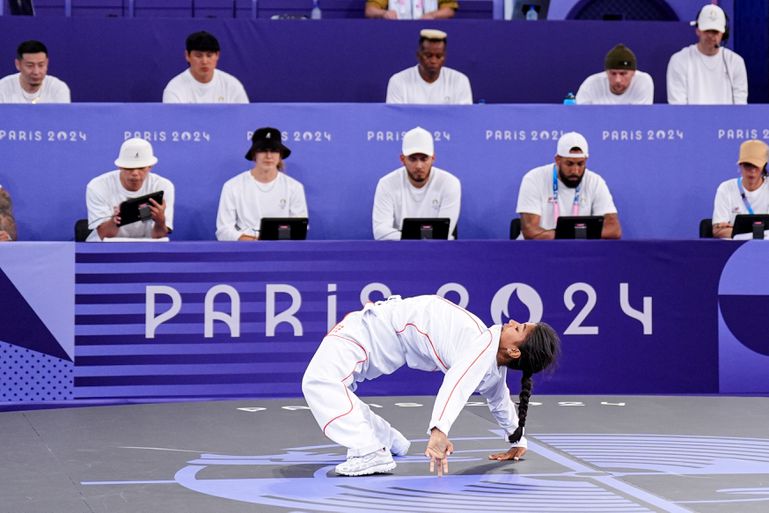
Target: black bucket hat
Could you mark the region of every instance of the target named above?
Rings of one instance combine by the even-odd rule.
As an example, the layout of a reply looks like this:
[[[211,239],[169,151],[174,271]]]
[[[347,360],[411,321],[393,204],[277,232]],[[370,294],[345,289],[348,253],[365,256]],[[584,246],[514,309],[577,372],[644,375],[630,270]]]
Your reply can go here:
[[[285,159],[291,154],[291,150],[283,145],[280,130],[270,127],[264,127],[256,130],[252,137],[252,145],[244,157],[250,161],[254,161],[254,156],[257,151],[273,150],[280,152],[281,158]]]

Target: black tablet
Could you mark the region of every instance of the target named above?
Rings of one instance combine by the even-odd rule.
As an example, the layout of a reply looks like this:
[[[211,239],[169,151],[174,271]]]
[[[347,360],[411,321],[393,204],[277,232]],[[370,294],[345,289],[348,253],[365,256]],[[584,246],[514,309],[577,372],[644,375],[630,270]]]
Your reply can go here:
[[[449,234],[450,218],[404,218],[402,228],[401,240],[438,239],[448,239]]]
[[[604,216],[559,216],[557,222],[555,232],[555,239],[600,239],[604,220]]]
[[[160,205],[163,201],[164,191],[160,190],[143,196],[128,199],[120,204],[119,208],[121,221],[119,226],[125,226],[140,221],[151,219],[149,208],[149,200],[153,199]]]
[[[304,217],[289,217],[283,218],[271,217],[261,218],[259,240],[306,240],[308,224],[308,218]]]
[[[740,214],[736,216],[733,224],[732,237],[739,234],[746,233],[753,233],[755,238],[763,238],[763,232],[769,228],[769,214]],[[756,231],[754,231],[754,226],[755,224]]]

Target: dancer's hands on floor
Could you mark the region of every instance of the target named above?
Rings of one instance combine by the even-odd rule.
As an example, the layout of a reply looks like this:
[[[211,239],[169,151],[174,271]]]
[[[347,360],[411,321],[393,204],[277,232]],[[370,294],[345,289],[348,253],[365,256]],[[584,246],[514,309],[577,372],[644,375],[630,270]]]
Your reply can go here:
[[[437,472],[438,477],[448,473],[448,457],[454,450],[453,444],[443,432],[436,428],[432,428],[425,452],[425,456],[431,459],[429,468],[431,473]]]
[[[495,453],[488,456],[490,460],[504,461],[511,460],[517,461],[526,453],[527,449],[524,447],[519,447],[511,447],[507,452],[501,453]]]

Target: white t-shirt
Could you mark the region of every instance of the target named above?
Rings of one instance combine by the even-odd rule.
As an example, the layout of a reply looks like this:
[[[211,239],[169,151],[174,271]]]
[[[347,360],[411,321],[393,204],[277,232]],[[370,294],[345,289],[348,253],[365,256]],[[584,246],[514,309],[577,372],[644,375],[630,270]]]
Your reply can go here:
[[[53,76],[48,75],[43,79],[43,83],[36,93],[27,93],[21,86],[20,77],[20,73],[16,73],[0,79],[0,103],[71,103],[70,90],[67,84]]]
[[[722,223],[726,223],[733,224],[736,215],[749,213],[741,196],[738,183],[739,177],[722,182],[719,186],[716,193],[714,203],[714,209],[712,219],[713,224]],[[769,181],[765,179],[762,184],[757,190],[749,191],[745,190],[745,194],[755,214],[765,214],[769,213]]]
[[[189,68],[170,80],[165,89],[163,95],[163,103],[250,103],[242,83],[234,76],[215,68],[212,80],[205,84],[197,81],[192,75]]]
[[[453,238],[452,234],[458,221],[461,199],[461,185],[458,178],[446,171],[433,166],[427,184],[420,188],[414,187],[409,181],[405,167],[394,170],[380,179],[376,187],[372,216],[372,227],[375,240],[399,240],[401,236],[402,222],[404,218],[450,218],[449,238]]]
[[[386,103],[397,104],[473,104],[470,82],[467,76],[460,72],[447,67],[441,69],[438,79],[432,83],[428,83],[420,76],[417,65],[394,74],[389,80],[387,90]]]
[[[111,218],[114,212],[114,208],[127,199],[139,197],[158,191],[164,191],[165,213],[166,226],[169,230],[173,230],[175,188],[171,181],[152,172],[148,174],[141,188],[137,191],[127,191],[120,182],[120,170],[114,170],[95,177],[87,185],[86,195],[89,229],[93,230],[87,239],[88,242],[102,240],[99,236],[96,228]],[[148,221],[140,221],[120,227],[116,236],[120,238],[152,238],[152,232],[155,222],[149,219]]]
[[[623,94],[619,95],[612,93],[606,71],[597,73],[587,77],[580,87],[576,95],[576,104],[653,104],[654,86],[652,78],[648,73],[636,70],[629,86]]]
[[[258,237],[262,217],[308,217],[308,211],[303,184],[282,172],[271,182],[265,184],[257,181],[248,169],[225,182],[221,192],[216,225],[216,236],[218,240],[235,241],[242,235]]]
[[[556,221],[554,213],[553,170],[555,164],[548,164],[533,169],[526,173],[523,178],[520,186],[516,210],[519,214],[524,213],[534,214],[540,216],[540,226],[546,230],[555,229]],[[580,186],[579,209],[577,215],[595,215],[599,216],[617,213],[612,196],[604,179],[596,173],[586,169]],[[576,193],[576,189],[567,187],[558,176],[557,182],[558,200],[560,215],[571,216]]]
[[[707,56],[701,53],[695,44],[684,48],[671,56],[667,69],[667,88],[668,104],[746,104],[748,95],[747,75],[744,60],[736,53],[726,48],[721,47],[715,56]]]

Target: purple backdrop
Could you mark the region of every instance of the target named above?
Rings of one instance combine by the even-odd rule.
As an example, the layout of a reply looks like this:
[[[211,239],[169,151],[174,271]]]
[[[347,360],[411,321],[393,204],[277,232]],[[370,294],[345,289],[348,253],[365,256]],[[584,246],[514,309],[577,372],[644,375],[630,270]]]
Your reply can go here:
[[[219,38],[223,49],[219,67],[237,76],[244,84],[252,102],[383,102],[388,78],[394,73],[416,63],[414,54],[420,28],[439,27],[449,33],[448,65],[464,72],[471,78],[475,99],[493,103],[559,103],[568,91],[576,91],[585,76],[602,70],[605,53],[619,41],[631,46],[637,55],[640,69],[651,73],[656,83],[655,101],[665,102],[665,69],[671,54],[694,41],[693,28],[681,22],[633,22],[551,21],[538,23],[471,20],[390,23],[376,20],[353,20],[293,21],[198,19],[25,18],[0,16],[0,62],[0,75],[14,72],[13,55],[20,40],[40,39],[48,45],[51,58],[50,73],[69,83],[74,101],[149,102],[160,101],[165,83],[185,68],[184,41],[189,32],[208,29]]]

